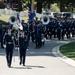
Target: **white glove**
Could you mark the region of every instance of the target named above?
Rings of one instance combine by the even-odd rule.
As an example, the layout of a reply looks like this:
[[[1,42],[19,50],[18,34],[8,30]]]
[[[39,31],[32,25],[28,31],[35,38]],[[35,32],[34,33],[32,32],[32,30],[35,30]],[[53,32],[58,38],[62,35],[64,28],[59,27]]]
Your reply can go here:
[[[6,48],[6,45],[4,43],[3,47]]]
[[[42,42],[45,42],[45,38],[44,39],[43,37]]]
[[[30,49],[27,48],[26,50],[28,51]]]

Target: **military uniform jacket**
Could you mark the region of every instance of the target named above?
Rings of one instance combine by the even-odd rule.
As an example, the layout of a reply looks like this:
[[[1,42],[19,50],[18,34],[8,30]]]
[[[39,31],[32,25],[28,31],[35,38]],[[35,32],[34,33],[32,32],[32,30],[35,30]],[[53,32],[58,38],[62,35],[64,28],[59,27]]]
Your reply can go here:
[[[22,48],[25,49],[27,48],[27,36],[25,34],[24,36],[20,35],[19,40],[19,46],[21,50]]]
[[[37,37],[41,38],[41,31],[40,27],[35,27],[35,33],[34,31],[35,35],[35,38],[39,38]]]
[[[3,38],[3,43],[7,45],[9,44],[13,44],[14,46],[14,38],[15,40],[14,34],[11,33],[10,35],[7,33],[6,33]]]

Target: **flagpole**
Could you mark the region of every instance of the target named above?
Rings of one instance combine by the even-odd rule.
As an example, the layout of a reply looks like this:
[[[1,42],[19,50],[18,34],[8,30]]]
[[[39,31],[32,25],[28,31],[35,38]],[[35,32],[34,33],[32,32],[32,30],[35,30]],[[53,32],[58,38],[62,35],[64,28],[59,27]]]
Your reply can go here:
[[[19,28],[18,29],[18,36],[17,34],[18,38],[18,48],[17,46],[18,54],[18,60],[20,56],[19,47],[19,36],[20,38],[19,34],[20,36]],[[19,16],[20,12],[18,12],[17,15],[17,20],[19,20],[17,24],[18,24],[19,27],[20,18]]]
[[[18,60],[20,56],[19,49],[19,37],[20,33],[19,32],[19,28],[18,30],[18,48],[17,46],[18,50]]]

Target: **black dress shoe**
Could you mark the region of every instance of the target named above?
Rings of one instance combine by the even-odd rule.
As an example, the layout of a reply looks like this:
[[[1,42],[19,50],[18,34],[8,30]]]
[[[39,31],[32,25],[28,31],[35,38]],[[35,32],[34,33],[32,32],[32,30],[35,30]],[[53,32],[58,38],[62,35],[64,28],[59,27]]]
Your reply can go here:
[[[11,68],[11,66],[12,65],[8,64],[8,67]]]
[[[11,65],[9,65],[9,68],[11,68]]]
[[[25,64],[22,65],[25,66]]]
[[[21,65],[22,64],[21,60],[19,64]]]

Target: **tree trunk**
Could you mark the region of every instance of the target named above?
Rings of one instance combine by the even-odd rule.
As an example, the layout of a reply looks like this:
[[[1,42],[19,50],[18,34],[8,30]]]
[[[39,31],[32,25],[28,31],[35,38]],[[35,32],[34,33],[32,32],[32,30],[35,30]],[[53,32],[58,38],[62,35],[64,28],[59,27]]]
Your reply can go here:
[[[50,9],[50,7],[51,3],[48,3],[48,9]]]
[[[34,0],[31,0],[31,13],[34,13]]]
[[[19,12],[22,11],[22,4],[21,0],[18,0],[18,10]]]
[[[42,11],[42,2],[41,1],[37,1],[37,13],[41,13]]]
[[[4,0],[1,1],[4,3]]]
[[[60,0],[60,12],[64,12],[65,10],[65,8],[63,0]]]
[[[62,12],[62,0],[60,0],[60,12]]]

